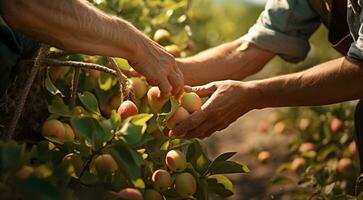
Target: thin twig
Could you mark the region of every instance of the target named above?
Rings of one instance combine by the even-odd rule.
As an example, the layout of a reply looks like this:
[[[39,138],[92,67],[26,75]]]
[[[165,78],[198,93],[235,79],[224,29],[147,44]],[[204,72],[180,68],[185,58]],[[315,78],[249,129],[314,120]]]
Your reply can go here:
[[[112,75],[116,76],[116,71],[102,65],[91,63],[87,63],[75,61],[64,61],[53,59],[44,59],[43,62],[46,65],[50,67],[56,67],[67,66],[79,68],[93,69],[101,71]]]
[[[75,106],[77,93],[79,80],[80,76],[81,68],[76,68],[75,67],[74,72],[72,80],[72,85],[71,98],[70,105],[72,109]]]
[[[42,61],[47,54],[47,52],[49,48],[50,47],[46,45],[42,45],[35,60],[34,65],[31,70],[29,77],[26,82],[23,90],[20,94],[17,105],[13,118],[9,127],[9,131],[8,134],[7,139],[12,139],[14,135],[16,127],[18,123],[20,117],[23,111],[25,103],[32,85],[38,72],[43,64]]]
[[[124,96],[129,97],[130,93],[130,91],[128,87],[128,83],[127,78],[122,72],[121,70],[113,58],[109,57],[107,57],[107,59],[112,69],[114,69],[116,72],[116,76],[118,80],[120,88],[121,102],[125,101],[124,100]]]

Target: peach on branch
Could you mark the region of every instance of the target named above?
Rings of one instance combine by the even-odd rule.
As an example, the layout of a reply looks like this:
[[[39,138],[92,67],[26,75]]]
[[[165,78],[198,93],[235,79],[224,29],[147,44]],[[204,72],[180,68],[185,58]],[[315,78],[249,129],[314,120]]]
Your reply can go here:
[[[180,48],[176,45],[169,45],[164,47],[166,51],[175,57],[179,57],[181,56],[181,52]]]
[[[33,167],[26,165],[23,166],[17,171],[15,175],[20,179],[26,179],[32,174],[34,170]]]
[[[344,122],[342,120],[335,117],[334,116],[331,122],[330,127],[330,128],[333,133],[336,133],[340,131],[344,128]]]
[[[299,150],[301,153],[307,152],[310,151],[314,151],[316,148],[315,144],[314,144],[310,142],[306,142],[308,143],[304,143],[300,145]]]
[[[197,94],[193,92],[188,92],[190,93],[185,93],[181,96],[180,101],[181,106],[185,108],[188,112],[192,113],[196,111],[201,109],[202,104],[202,100],[201,99]]]
[[[126,200],[143,200],[143,197],[140,191],[134,188],[126,188],[122,190],[117,194],[117,199]]]
[[[291,165],[291,169],[296,172],[302,168],[305,164],[306,163],[305,159],[301,158],[296,158],[292,161]]]
[[[123,102],[122,102],[119,108],[118,107],[118,112],[122,119],[126,119],[128,117],[138,114],[138,109],[136,105],[132,101],[127,100]]]
[[[156,112],[160,112],[160,111],[165,104],[166,104],[169,99],[168,97],[160,97],[160,91],[158,87],[152,87],[148,90],[147,95],[147,97],[148,103],[152,111]]]
[[[163,198],[161,194],[157,191],[152,189],[147,189],[144,194],[144,200],[163,200]]]
[[[186,158],[184,153],[178,150],[172,150],[167,153],[165,160],[167,167],[172,171],[176,172],[180,172],[185,170],[187,166],[187,163]]]
[[[184,172],[186,173],[182,173],[176,176],[175,180],[175,184],[174,187],[177,192],[181,197],[185,198],[191,196],[196,192],[197,184],[195,179],[190,173]]]
[[[69,124],[65,123],[64,122],[65,133],[64,140],[67,141],[74,141],[75,137],[75,134],[72,127]]]
[[[109,174],[114,172],[118,169],[118,165],[112,156],[113,155],[107,154],[102,154],[97,157],[94,162],[95,168],[96,169],[98,173],[105,174]]]
[[[160,44],[164,45],[168,43],[170,40],[170,36],[171,36],[169,32],[170,31],[168,31],[164,29],[159,29],[154,33],[153,40]]]
[[[343,173],[348,171],[351,167],[353,163],[351,159],[349,158],[343,158],[339,160],[336,166],[336,171],[340,173]]]
[[[130,85],[134,94],[137,99],[140,99],[145,96],[148,90],[148,87],[146,83],[143,79],[137,77],[133,77],[129,79]]]
[[[109,103],[112,109],[118,109],[121,103],[121,97],[118,95],[113,96],[110,100]]]
[[[182,107],[178,107],[177,109],[168,120],[167,119],[166,125],[169,129],[173,129],[176,125],[188,118],[190,115],[188,111],[184,108]]]
[[[167,190],[172,184],[172,179],[168,171],[161,169],[159,169],[154,172],[151,179],[153,188],[158,191],[161,192],[163,192]]]
[[[258,161],[263,163],[268,161],[269,160],[271,156],[270,152],[266,151],[261,151],[258,155],[257,157]]]
[[[50,120],[45,121],[42,127],[42,135],[45,137],[49,137],[58,139],[62,141],[65,137],[65,133],[66,131],[64,126],[62,122],[58,120],[54,119],[50,119]]]

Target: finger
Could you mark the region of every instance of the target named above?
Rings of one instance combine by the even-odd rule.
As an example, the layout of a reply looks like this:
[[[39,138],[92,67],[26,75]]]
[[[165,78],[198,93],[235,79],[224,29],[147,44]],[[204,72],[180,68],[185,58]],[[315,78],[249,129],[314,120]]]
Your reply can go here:
[[[205,135],[208,131],[209,130],[211,130],[214,126],[215,125],[207,120],[194,129],[186,133],[184,137],[182,138],[187,139],[200,138]]]
[[[174,137],[183,137],[188,131],[193,129],[199,126],[207,117],[204,111],[200,110],[199,110],[190,115],[187,119],[183,121],[178,125],[171,131],[171,136]]]
[[[174,96],[180,93],[180,91],[183,87],[184,83],[182,79],[183,78],[180,78],[178,74],[174,73],[168,76],[168,79],[172,87],[172,91],[171,92],[173,96]]]
[[[161,99],[168,98],[170,96],[171,90],[171,85],[169,83],[168,79],[165,77],[160,77],[158,84],[158,86],[160,90],[160,94],[159,98],[163,98]]]
[[[213,126],[212,126],[207,130],[202,132],[198,138],[201,139],[203,139],[210,136],[216,132],[224,129],[229,126],[224,122],[224,120],[218,123]]]
[[[195,92],[198,96],[203,97],[207,97],[214,93],[216,91],[217,87],[214,83],[210,83],[202,86],[198,86],[194,87],[186,88],[189,92]]]

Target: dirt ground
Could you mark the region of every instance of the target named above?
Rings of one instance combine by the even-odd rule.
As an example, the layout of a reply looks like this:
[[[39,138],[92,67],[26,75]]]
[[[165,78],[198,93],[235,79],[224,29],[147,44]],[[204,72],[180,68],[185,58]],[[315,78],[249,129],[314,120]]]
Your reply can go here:
[[[212,136],[204,140],[211,157],[215,157],[224,152],[228,152],[233,151],[238,152],[233,159],[243,164],[247,164],[251,171],[250,173],[242,175],[229,175],[235,186],[236,194],[229,198],[226,199],[231,200],[251,200],[274,199],[289,199],[289,194],[294,193],[294,188],[281,188],[278,186],[272,186],[269,182],[272,176],[279,165],[280,164],[287,161],[288,157],[288,153],[287,149],[288,141],[292,139],[293,135],[279,134],[273,133],[270,126],[269,133],[262,133],[258,131],[258,125],[262,122],[269,122],[276,112],[274,109],[264,109],[266,110],[253,111],[242,117],[226,129],[216,133]],[[255,151],[266,150],[271,153],[271,158],[269,162],[265,164],[262,164],[257,161]],[[220,200],[225,198],[212,197],[213,200]]]

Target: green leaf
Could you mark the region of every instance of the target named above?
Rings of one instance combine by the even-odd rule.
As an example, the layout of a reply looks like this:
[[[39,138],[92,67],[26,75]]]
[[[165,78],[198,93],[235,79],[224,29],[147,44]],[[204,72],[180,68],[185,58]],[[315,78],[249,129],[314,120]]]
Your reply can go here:
[[[64,96],[58,88],[54,85],[49,76],[49,75],[48,71],[46,77],[45,82],[45,86],[47,90],[48,91],[52,94],[55,95],[60,94],[62,98],[63,96],[64,98]]]
[[[65,117],[72,117],[72,113],[70,109],[67,105],[65,105],[61,97],[55,97],[50,105],[48,105],[48,110],[50,113]]]
[[[120,58],[113,58],[114,60],[117,64],[120,69],[125,70],[130,70],[131,68],[131,67],[126,59]]]
[[[151,119],[153,115],[151,114],[138,114],[127,119],[121,129],[121,131],[126,142],[131,145],[135,145],[140,143],[147,128],[147,121]]]
[[[149,114],[143,113],[144,114],[139,114],[134,116],[133,115],[131,120],[134,125],[141,126],[145,126],[148,121],[153,117],[153,114]]]
[[[111,89],[117,82],[117,80],[111,76],[107,74],[103,73],[101,73],[99,80],[98,78],[98,82],[100,89],[101,89],[105,91],[107,91]]]
[[[73,127],[77,130],[80,135],[86,139],[93,142],[91,143],[94,145],[99,145],[99,144],[107,141],[110,137],[108,133],[106,133],[100,124],[96,119],[88,117],[84,118],[78,119],[75,118],[71,119],[71,123]]]
[[[99,114],[100,112],[98,105],[98,102],[96,96],[89,92],[84,92],[83,94],[79,93],[78,95],[81,102],[82,102],[86,109],[90,111],[91,112]]]
[[[5,173],[9,170],[12,170],[17,168],[20,164],[20,162],[24,154],[25,150],[25,145],[20,145],[18,144],[14,141],[10,141],[8,142],[0,142],[0,174]]]
[[[191,140],[178,139],[174,139],[172,140],[168,140],[163,143],[160,148],[160,150],[165,151],[177,149],[179,149],[183,147],[187,146],[193,143],[193,141]]]
[[[271,184],[278,185],[282,185],[293,184],[294,182],[291,178],[284,176],[279,176],[275,177],[270,180]]]
[[[209,169],[209,172],[212,174],[222,174],[239,173],[245,173],[250,171],[246,165],[243,165],[233,161],[221,161],[219,162],[213,162]]]
[[[225,161],[227,160],[236,154],[238,152],[227,152],[225,153],[224,153],[218,156],[214,161],[214,162]]]
[[[223,175],[212,175],[208,177],[207,181],[209,190],[210,190],[223,197],[228,197],[234,194],[234,190],[232,182],[225,176]]]
[[[198,187],[196,192],[194,196],[199,200],[207,200],[209,199],[208,192],[208,183],[206,179],[204,178],[202,178],[196,181],[198,181]]]
[[[194,167],[200,174],[204,174],[208,169],[211,162],[208,157],[206,152],[203,148],[201,144],[198,140],[194,140],[194,142],[188,146],[187,154],[186,157],[187,159]]]

